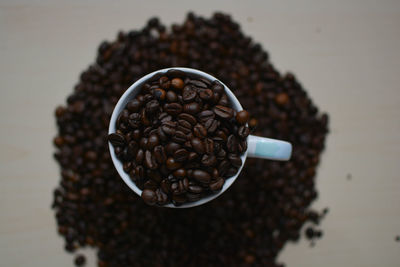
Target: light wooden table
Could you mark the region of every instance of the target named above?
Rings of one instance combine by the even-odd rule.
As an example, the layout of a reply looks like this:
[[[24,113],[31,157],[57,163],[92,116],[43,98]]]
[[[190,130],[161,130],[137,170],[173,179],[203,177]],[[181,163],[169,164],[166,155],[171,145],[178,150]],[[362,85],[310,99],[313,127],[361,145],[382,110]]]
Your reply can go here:
[[[393,239],[400,234],[400,7],[400,1],[213,1],[209,0],[195,1],[29,1],[0,0],[0,245],[0,266],[72,266],[72,257],[63,251],[63,240],[56,233],[54,215],[50,208],[52,190],[59,181],[58,167],[52,158],[53,149],[51,142],[55,132],[54,108],[70,94],[80,72],[93,62],[97,46],[104,39],[113,39],[119,29],[140,28],[151,15],[159,15],[164,23],[181,22],[187,9],[209,16],[213,10],[223,10],[230,13],[240,22],[245,33],[251,35],[269,51],[273,62],[281,71],[291,70],[297,75],[317,105],[331,115],[331,133],[328,138],[327,149],[318,172],[317,184],[320,195],[314,206],[318,208],[329,206],[331,211],[322,224],[325,234],[313,249],[304,241],[286,246],[278,259],[290,266],[400,266],[400,244]],[[88,266],[96,264],[92,253]],[[345,179],[350,172],[352,180]]]

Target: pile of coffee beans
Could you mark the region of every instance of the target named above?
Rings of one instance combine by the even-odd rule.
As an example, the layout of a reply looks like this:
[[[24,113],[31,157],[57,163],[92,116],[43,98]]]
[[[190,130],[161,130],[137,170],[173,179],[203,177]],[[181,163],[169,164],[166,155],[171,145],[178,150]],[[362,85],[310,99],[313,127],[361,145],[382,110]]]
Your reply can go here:
[[[242,164],[241,155],[247,150],[247,143],[246,139],[250,132],[246,124],[249,118],[248,112],[244,110],[236,112],[232,107],[223,85],[218,80],[213,81],[203,78],[190,78],[185,72],[175,69],[170,69],[164,74],[156,74],[141,87],[139,93],[133,100],[129,101],[118,117],[116,124],[116,132],[109,135],[109,140],[114,147],[116,156],[123,164],[123,169],[142,191],[141,197],[149,205],[163,205],[171,202],[175,205],[196,201],[205,196],[222,189],[226,179],[235,175]]]
[[[240,26],[228,14],[216,13],[208,19],[189,13],[184,22],[167,28],[156,18],[151,18],[143,29],[118,34],[115,41],[101,43],[96,60],[84,71],[64,106],[59,106],[55,112],[59,134],[53,139],[57,149],[55,157],[61,168],[61,182],[54,192],[54,208],[59,232],[65,239],[65,250],[73,252],[84,245],[98,248],[98,266],[283,266],[276,262],[277,255],[288,241],[299,240],[304,223],[319,223],[320,214],[310,209],[310,205],[317,196],[315,177],[328,130],[328,116],[320,112],[293,74],[280,74],[273,66],[263,48],[240,30]],[[114,168],[108,149],[108,127],[113,108],[122,94],[132,83],[146,74],[159,69],[179,66],[191,67],[209,73],[226,84],[234,93],[250,115],[248,125],[254,134],[288,141],[293,144],[292,158],[288,163],[249,158],[235,183],[220,197],[202,206],[183,210],[148,206],[126,186]]]

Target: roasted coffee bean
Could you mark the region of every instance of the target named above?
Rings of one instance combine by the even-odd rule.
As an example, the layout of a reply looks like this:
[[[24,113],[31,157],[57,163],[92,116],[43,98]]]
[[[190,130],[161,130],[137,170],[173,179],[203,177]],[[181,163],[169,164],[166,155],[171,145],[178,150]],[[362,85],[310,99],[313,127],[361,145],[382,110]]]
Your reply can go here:
[[[175,69],[171,69],[167,71],[166,75],[170,78],[182,78],[186,77],[186,73],[180,70]]]
[[[182,106],[178,103],[168,103],[164,105],[164,110],[169,114],[173,115],[177,115],[182,112]]]
[[[141,107],[142,103],[137,100],[138,99],[134,99],[128,102],[126,107],[129,111],[130,112],[138,112],[140,107]]]
[[[203,89],[199,91],[199,95],[201,99],[205,100],[209,100],[213,97],[213,93],[212,90],[208,89]]]
[[[167,159],[164,147],[160,145],[159,145],[155,147],[154,148],[154,156],[156,160],[159,164],[163,164],[166,160]]]
[[[145,149],[149,148],[148,147],[148,138],[144,137],[143,136],[140,140],[139,144],[140,146],[140,148]]]
[[[192,202],[199,201],[197,200],[201,199],[201,195],[199,194],[191,193],[187,193],[185,194],[187,201]]]
[[[168,158],[166,162],[166,166],[169,170],[173,170],[177,169],[181,167],[181,163],[178,162],[174,160],[175,159],[171,157],[169,158]]]
[[[144,153],[143,149],[139,149],[136,155],[135,162],[136,160],[136,164],[142,164],[144,157]]]
[[[141,133],[139,129],[136,129],[132,131],[132,137],[135,141],[139,141],[141,137]]]
[[[179,149],[174,152],[173,156],[175,160],[175,161],[180,162],[185,162],[189,155],[189,152],[185,149]]]
[[[81,266],[85,265],[86,261],[86,260],[85,256],[84,256],[80,254],[78,255],[77,255],[74,261],[75,265],[77,266]]]
[[[232,167],[228,169],[225,174],[226,177],[231,177],[237,174],[238,170],[236,167]]]
[[[180,90],[184,87],[184,83],[182,79],[180,78],[174,78],[171,80],[171,84],[173,88]]]
[[[153,170],[157,168],[158,166],[153,157],[152,153],[148,150],[145,151],[144,162],[146,167],[150,169],[154,169]]]
[[[178,144],[174,142],[169,142],[165,147],[165,151],[167,155],[173,155],[175,152],[176,151],[181,148],[181,145]]]
[[[223,119],[228,119],[232,118],[234,114],[234,110],[231,108],[224,106],[218,105],[214,107],[213,110],[216,115]]]
[[[210,154],[214,153],[214,141],[212,139],[208,138],[207,137],[204,141],[204,145],[205,153]]]
[[[175,142],[178,143],[182,144],[183,143],[187,140],[187,136],[184,132],[180,131],[176,131],[174,135],[173,135],[171,139]]]
[[[162,131],[167,135],[173,135],[175,134],[176,122],[168,121],[166,122],[164,122],[161,126]]]
[[[221,176],[225,176],[226,172],[227,172],[229,167],[230,167],[230,165],[229,161],[225,160],[223,160],[223,162],[222,160],[218,166],[218,171]]]
[[[242,165],[242,161],[240,157],[236,154],[228,154],[228,158],[231,164],[236,167],[240,167]]]
[[[230,106],[229,105],[229,100],[226,94],[225,94],[221,95],[221,96],[218,102],[218,105],[226,107]],[[232,116],[234,115],[233,113]]]
[[[173,174],[175,177],[180,179],[185,177],[186,175],[186,170],[182,168],[178,169],[173,172]]]
[[[213,119],[209,119],[209,120],[205,122],[205,127],[209,133],[214,133],[217,129],[219,125],[218,121]]]
[[[146,104],[146,113],[150,115],[151,115],[157,112],[159,108],[160,104],[159,106],[159,101],[157,100],[152,100]]]
[[[159,139],[157,134],[151,134],[148,139],[148,143],[147,148],[151,150],[152,149],[159,144]]]
[[[178,120],[178,124],[183,127],[189,130],[189,132],[192,127],[190,123],[185,120]]]
[[[160,184],[161,188],[164,192],[168,194],[170,192],[170,188],[171,184],[167,179],[163,179],[165,180],[162,180]]]
[[[108,140],[111,141],[109,142],[115,146],[123,146],[125,143],[125,139],[123,135],[117,133],[113,133],[108,136]]]
[[[209,183],[211,179],[211,178],[210,174],[202,170],[196,169],[198,170],[194,170],[192,176],[195,180],[201,183]]]
[[[188,85],[184,87],[182,94],[182,99],[183,101],[188,103],[193,101],[196,98],[197,94],[196,90],[192,87],[192,86]]]
[[[221,190],[225,182],[225,181],[221,176],[219,179],[209,184],[209,186],[210,190],[214,191],[218,191]]]
[[[168,92],[167,90],[166,96],[166,100],[171,103],[178,101],[178,97],[176,93],[174,91],[170,90]]]
[[[209,110],[204,110],[197,114],[198,117],[201,122],[205,122],[211,119],[214,119],[215,117],[215,113],[213,111]]]
[[[214,155],[204,154],[201,160],[201,163],[205,166],[210,167],[208,166],[213,166],[217,163],[217,159]]]
[[[155,192],[154,191],[149,189],[144,189],[146,190],[143,190],[141,195],[142,199],[147,203],[145,204],[151,205],[155,205],[157,201],[157,197]]]
[[[229,136],[227,140],[227,144],[226,145],[229,152],[236,152],[237,150],[237,146],[238,144],[237,139],[233,134]]]
[[[201,138],[205,138],[207,135],[207,130],[204,126],[200,124],[196,124],[193,129],[193,132],[195,136]]]
[[[165,90],[164,90],[160,88],[156,88],[153,93],[154,98],[158,100],[162,101],[166,98],[166,94]]]
[[[189,83],[197,87],[203,88],[207,88],[207,84],[200,80],[197,80],[193,79],[189,81]]]
[[[141,119],[141,115],[138,113],[132,113],[129,115],[129,119],[128,121],[130,126],[135,129],[140,127]]]
[[[162,205],[166,204],[168,201],[168,195],[161,190],[159,187],[155,192],[156,192],[157,200],[157,204]]]
[[[197,138],[194,138],[190,140],[192,146],[195,151],[196,152],[200,154],[203,154],[205,152],[204,145],[204,144],[201,139]]]
[[[242,110],[238,112],[237,111],[236,117],[236,121],[240,124],[244,124],[248,122],[249,118],[249,114],[246,110]]]
[[[164,89],[169,89],[171,85],[171,82],[167,76],[162,76],[159,80],[159,85]]]
[[[195,152],[190,152],[188,157],[188,161],[194,161],[198,158],[198,154]]]
[[[149,180],[145,182],[144,185],[144,189],[148,189],[153,191],[157,190],[158,186],[158,185],[155,181],[151,180]]]
[[[178,115],[178,117],[179,119],[184,120],[188,122],[193,126],[197,123],[197,122],[196,118],[191,115],[187,113],[182,113]]]
[[[244,153],[247,149],[247,142],[248,141],[245,140],[241,141],[238,145],[238,152],[240,153]]]
[[[193,192],[191,193],[199,194],[199,193],[203,192],[203,187],[196,185],[189,185],[188,187],[188,191]]]
[[[238,136],[243,139],[247,138],[250,133],[250,132],[249,128],[245,126],[241,126],[238,130]]]
[[[190,102],[192,103],[185,104],[183,108],[183,111],[186,113],[193,114],[197,114],[200,110],[200,105],[196,102]]]

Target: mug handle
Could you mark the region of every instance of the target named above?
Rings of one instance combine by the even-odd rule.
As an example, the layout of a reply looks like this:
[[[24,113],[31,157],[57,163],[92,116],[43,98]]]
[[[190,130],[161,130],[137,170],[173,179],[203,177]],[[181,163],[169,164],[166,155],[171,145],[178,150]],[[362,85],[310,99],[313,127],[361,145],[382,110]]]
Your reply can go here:
[[[251,135],[249,135],[248,140],[248,157],[257,158],[269,159],[282,161],[286,161],[290,159],[292,151],[292,146],[289,142],[273,139],[262,137]]]

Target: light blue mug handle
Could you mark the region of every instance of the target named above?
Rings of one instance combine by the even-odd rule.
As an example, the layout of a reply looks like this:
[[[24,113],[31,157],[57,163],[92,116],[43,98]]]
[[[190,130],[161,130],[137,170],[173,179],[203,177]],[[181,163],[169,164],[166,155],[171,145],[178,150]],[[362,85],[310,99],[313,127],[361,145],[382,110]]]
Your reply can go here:
[[[257,158],[269,159],[276,160],[285,161],[290,159],[292,151],[292,146],[289,142],[273,139],[251,135],[248,138],[248,157]]]

